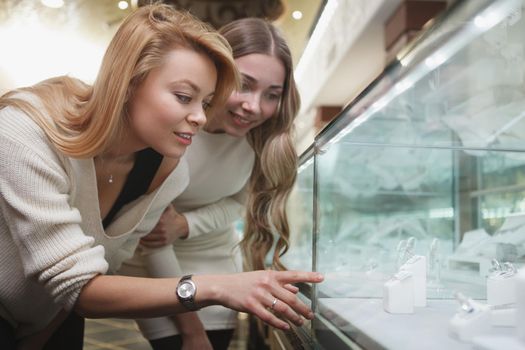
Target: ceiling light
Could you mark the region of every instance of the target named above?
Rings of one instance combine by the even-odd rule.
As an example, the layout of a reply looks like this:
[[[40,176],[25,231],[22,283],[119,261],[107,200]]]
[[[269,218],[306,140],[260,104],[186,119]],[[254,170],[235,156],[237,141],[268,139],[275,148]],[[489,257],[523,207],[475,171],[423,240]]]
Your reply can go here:
[[[124,10],[128,8],[128,6],[129,6],[127,1],[119,1],[118,6],[121,10]]]
[[[59,8],[63,6],[64,5],[64,1],[62,0],[41,0],[41,3],[46,6],[52,8]]]
[[[299,20],[303,17],[303,13],[301,11],[297,10],[295,11],[293,11],[292,16],[295,20]]]

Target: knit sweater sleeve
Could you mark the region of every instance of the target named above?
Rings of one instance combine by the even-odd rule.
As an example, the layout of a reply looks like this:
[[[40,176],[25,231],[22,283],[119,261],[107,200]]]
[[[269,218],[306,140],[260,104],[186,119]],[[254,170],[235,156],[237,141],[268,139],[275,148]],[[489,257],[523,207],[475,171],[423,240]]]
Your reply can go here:
[[[218,229],[226,227],[242,217],[245,207],[247,185],[245,185],[243,189],[237,193],[231,196],[223,198],[211,204],[189,211],[183,213],[188,223],[189,231],[188,238],[192,238],[212,232]]]
[[[107,263],[104,258],[104,249],[101,245],[93,247],[94,238],[85,234],[80,227],[81,215],[77,209],[71,206],[74,188],[64,160],[50,144],[40,128],[25,115],[17,111],[9,115],[4,110],[0,115],[2,119],[0,129],[0,210],[7,227],[1,228],[8,231],[17,248],[26,278],[32,279],[41,284],[53,299],[67,309],[72,308],[83,286],[97,274],[106,273]]]

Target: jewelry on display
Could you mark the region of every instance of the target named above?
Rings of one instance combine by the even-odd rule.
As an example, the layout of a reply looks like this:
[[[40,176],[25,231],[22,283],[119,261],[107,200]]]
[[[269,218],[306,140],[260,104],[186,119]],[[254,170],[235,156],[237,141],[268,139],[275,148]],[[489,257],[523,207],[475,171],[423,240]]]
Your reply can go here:
[[[492,259],[491,262],[491,270],[490,268],[489,272],[497,272],[502,270],[501,266],[498,260],[496,259]]]
[[[502,271],[503,270],[505,275],[508,276],[512,276],[516,274],[517,274],[517,269],[513,264],[509,262],[504,262]]]
[[[511,304],[516,303],[516,281],[517,269],[512,263],[508,262],[502,263],[501,265],[497,259],[493,259],[491,272],[486,281],[487,295],[487,303],[493,306]]]
[[[400,268],[400,271],[409,271],[413,277],[414,299],[414,306],[419,307],[425,307],[427,304],[427,264],[426,257],[421,255],[413,255],[413,252],[412,255]]]
[[[474,311],[474,308],[470,300],[461,293],[460,292],[456,292],[454,296],[455,296],[456,300],[460,303],[460,310],[465,313],[470,313]]]
[[[435,289],[438,288],[438,289],[443,287],[441,284],[441,257],[439,249],[440,249],[440,241],[438,238],[434,238],[431,243],[428,255],[429,259],[427,262],[428,266],[429,281],[429,285]]]
[[[272,303],[270,307],[271,310],[274,310],[274,308],[278,300],[279,299],[275,298]]]
[[[486,305],[477,302],[465,296],[461,293],[457,292],[455,296],[460,305],[458,312],[453,316],[449,323],[449,335],[464,342],[469,342],[476,336],[488,333],[491,328],[491,317],[490,308]]]

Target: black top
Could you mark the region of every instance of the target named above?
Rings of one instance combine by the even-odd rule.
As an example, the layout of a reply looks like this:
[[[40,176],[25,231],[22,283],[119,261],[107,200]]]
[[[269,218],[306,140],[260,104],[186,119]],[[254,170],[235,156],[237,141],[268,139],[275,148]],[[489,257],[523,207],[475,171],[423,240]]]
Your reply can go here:
[[[151,148],[148,148],[137,152],[134,165],[127,177],[126,181],[116,201],[111,209],[103,220],[103,227],[106,228],[113,220],[115,216],[122,207],[146,193],[162,161],[163,156]]]

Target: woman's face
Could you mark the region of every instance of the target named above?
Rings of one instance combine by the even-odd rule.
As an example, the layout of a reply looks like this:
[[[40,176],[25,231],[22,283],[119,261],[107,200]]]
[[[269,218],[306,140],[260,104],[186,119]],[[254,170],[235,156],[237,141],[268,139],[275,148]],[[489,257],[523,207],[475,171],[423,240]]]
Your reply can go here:
[[[178,48],[171,51],[165,58],[163,65],[151,71],[135,92],[129,104],[130,138],[141,147],[150,147],[167,157],[179,158],[183,155],[187,147],[191,144],[193,135],[206,123],[205,112],[213,96],[217,78],[216,68],[212,60],[204,54],[185,48]]]
[[[238,137],[244,136],[252,129],[260,125],[275,115],[283,93],[283,89],[285,78],[285,69],[283,63],[276,57],[264,54],[250,54],[235,59],[236,65],[242,76],[242,87],[241,91],[235,92],[230,96],[224,108],[218,111],[206,126],[206,130],[210,132],[225,132],[230,135]]]

